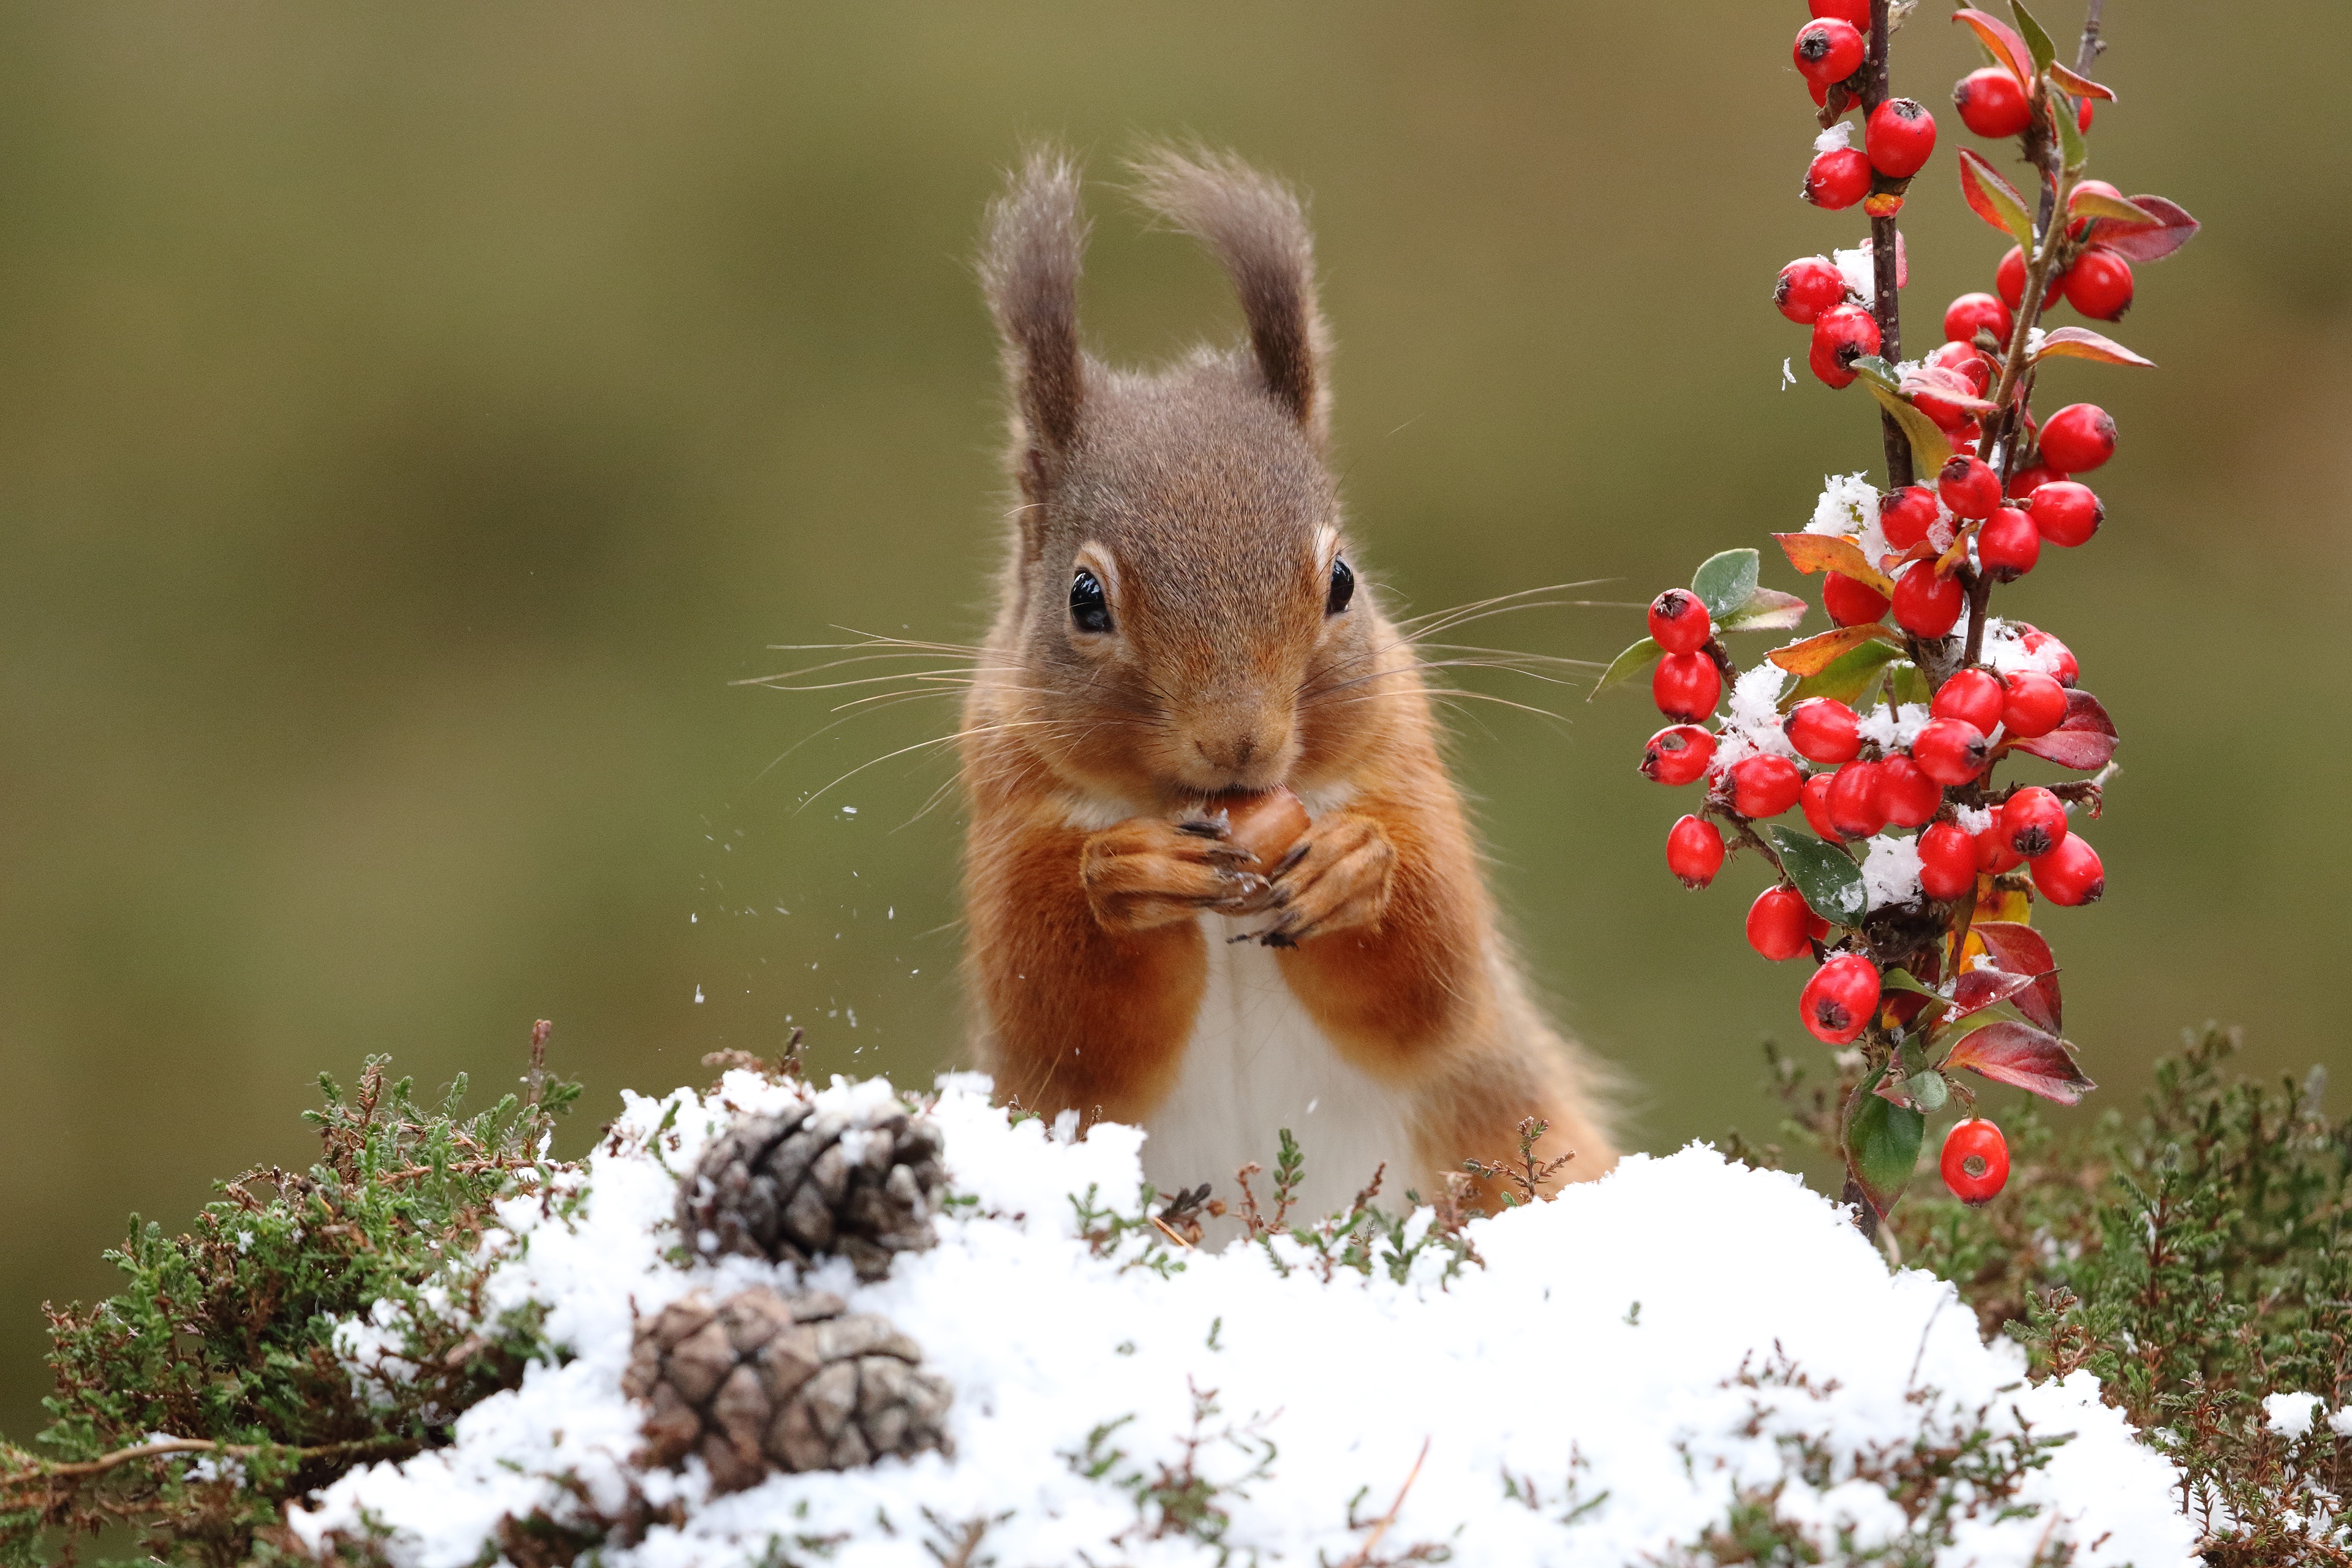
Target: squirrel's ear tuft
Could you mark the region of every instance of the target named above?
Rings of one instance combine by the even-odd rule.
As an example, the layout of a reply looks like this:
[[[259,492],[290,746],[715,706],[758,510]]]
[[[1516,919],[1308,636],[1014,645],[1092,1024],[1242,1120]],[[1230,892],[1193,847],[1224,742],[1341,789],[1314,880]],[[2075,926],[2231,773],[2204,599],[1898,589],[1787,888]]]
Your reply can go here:
[[[1079,174],[1069,155],[1048,145],[1031,150],[1003,195],[991,205],[979,269],[993,319],[1003,340],[1005,371],[1014,410],[1014,467],[1026,500],[1043,501],[1076,437],[1084,395],[1082,358],[1076,320],[1076,289],[1087,232],[1079,201]]]
[[[1230,274],[1239,298],[1255,359],[1267,390],[1318,444],[1324,439],[1328,420],[1325,373],[1328,347],[1316,299],[1311,237],[1300,201],[1287,185],[1248,166],[1230,153],[1161,145],[1148,147],[1132,163],[1137,198],[1151,212],[1202,241]]]

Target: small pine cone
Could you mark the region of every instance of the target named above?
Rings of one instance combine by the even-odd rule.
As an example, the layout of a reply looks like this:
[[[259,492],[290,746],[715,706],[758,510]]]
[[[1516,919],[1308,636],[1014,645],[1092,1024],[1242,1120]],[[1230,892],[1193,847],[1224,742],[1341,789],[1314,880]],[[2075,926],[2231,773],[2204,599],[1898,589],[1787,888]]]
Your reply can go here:
[[[943,1423],[953,1392],[947,1380],[919,1368],[920,1348],[880,1315],[845,1313],[843,1300],[825,1291],[782,1293],[765,1286],[745,1289],[714,1307],[698,1295],[673,1303],[650,1320],[640,1318],[624,1392],[650,1405],[644,1462],[676,1468],[689,1454],[701,1454],[720,1493],[749,1488],[772,1472],[852,1468],[881,1458],[950,1447]]]
[[[848,1113],[798,1107],[782,1114],[743,1117],[715,1141],[680,1186],[677,1221],[687,1244],[697,1254],[739,1253],[805,1266],[819,1257],[835,1253],[849,1258],[860,1279],[880,1279],[897,1252],[925,1249],[933,1244],[930,1220],[943,1195],[942,1141],[934,1123],[893,1103]]]

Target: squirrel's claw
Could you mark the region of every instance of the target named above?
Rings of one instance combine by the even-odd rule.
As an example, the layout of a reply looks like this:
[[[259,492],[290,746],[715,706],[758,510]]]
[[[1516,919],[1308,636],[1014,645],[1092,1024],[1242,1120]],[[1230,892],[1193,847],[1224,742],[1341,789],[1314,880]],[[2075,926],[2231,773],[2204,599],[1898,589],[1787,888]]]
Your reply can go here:
[[[1277,948],[1294,947],[1314,936],[1344,929],[1377,926],[1386,910],[1396,857],[1394,847],[1376,823],[1367,817],[1340,813],[1320,820],[1283,859],[1273,875],[1268,904],[1280,912],[1273,924],[1255,935],[1261,945]]]

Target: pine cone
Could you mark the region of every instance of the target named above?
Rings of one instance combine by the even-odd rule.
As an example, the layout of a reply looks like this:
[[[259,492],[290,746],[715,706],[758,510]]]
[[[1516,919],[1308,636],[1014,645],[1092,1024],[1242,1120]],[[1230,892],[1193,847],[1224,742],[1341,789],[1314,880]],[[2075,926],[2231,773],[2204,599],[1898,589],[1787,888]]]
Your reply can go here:
[[[943,1422],[954,1391],[946,1379],[919,1369],[920,1348],[878,1314],[845,1314],[843,1300],[828,1292],[782,1293],[764,1286],[743,1290],[713,1307],[699,1295],[673,1303],[652,1320],[640,1319],[624,1391],[650,1404],[645,1462],[674,1468],[693,1452],[703,1456],[718,1492],[745,1489],[772,1472],[851,1468],[881,1457],[949,1448]]]
[[[828,1253],[846,1256],[861,1279],[880,1279],[896,1252],[925,1249],[934,1244],[929,1219],[939,1205],[946,1175],[939,1158],[943,1144],[935,1124],[892,1103],[848,1113],[799,1107],[782,1114],[745,1117],[716,1140],[680,1187],[677,1222],[689,1247],[698,1254],[740,1253],[804,1266]]]

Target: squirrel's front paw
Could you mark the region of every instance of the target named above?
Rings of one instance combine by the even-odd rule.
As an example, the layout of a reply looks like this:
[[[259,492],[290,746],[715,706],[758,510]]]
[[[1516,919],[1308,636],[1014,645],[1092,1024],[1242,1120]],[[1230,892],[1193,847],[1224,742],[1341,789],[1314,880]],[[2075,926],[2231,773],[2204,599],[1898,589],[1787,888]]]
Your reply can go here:
[[[1087,838],[1081,858],[1081,879],[1095,918],[1106,930],[1123,932],[1147,930],[1187,921],[1203,911],[1247,915],[1267,907],[1268,887],[1265,878],[1244,868],[1254,863],[1252,852],[1230,841],[1222,820],[1199,819],[1181,824],[1139,816],[1113,826]]]
[[[1280,863],[1271,879],[1270,903],[1279,912],[1274,923],[1257,936],[1267,946],[1289,947],[1310,938],[1349,929],[1377,927],[1387,909],[1397,853],[1384,831],[1372,818],[1341,811],[1317,820]]]

